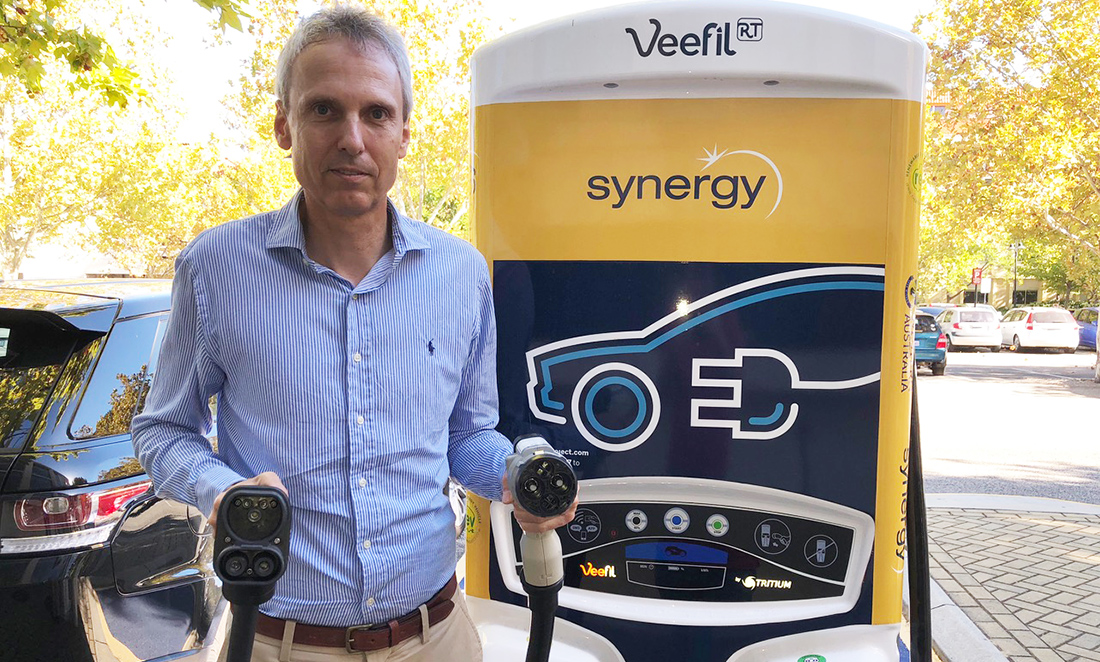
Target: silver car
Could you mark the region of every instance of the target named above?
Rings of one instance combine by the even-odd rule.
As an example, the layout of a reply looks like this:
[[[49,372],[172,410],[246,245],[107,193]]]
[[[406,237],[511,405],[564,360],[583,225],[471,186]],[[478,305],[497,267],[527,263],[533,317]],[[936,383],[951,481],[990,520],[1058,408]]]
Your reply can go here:
[[[947,351],[954,351],[960,348],[986,348],[995,352],[1000,350],[1002,342],[1001,330],[997,315],[994,311],[979,307],[963,306],[944,310],[937,319],[943,332],[947,337]]]
[[[1077,349],[1079,341],[1079,326],[1069,311],[1056,307],[1024,307],[1010,310],[1001,322],[1001,336],[1003,344],[1014,350],[1026,348],[1042,348],[1059,350],[1066,353],[1073,353]]]

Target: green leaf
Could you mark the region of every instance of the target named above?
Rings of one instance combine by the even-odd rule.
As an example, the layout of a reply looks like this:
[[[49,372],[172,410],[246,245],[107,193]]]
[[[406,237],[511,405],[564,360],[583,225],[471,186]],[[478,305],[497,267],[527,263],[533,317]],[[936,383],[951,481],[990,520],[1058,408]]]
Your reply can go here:
[[[223,29],[228,26],[238,31],[244,31],[240,19],[240,18],[236,12],[227,8],[222,8],[219,19],[219,28]]]

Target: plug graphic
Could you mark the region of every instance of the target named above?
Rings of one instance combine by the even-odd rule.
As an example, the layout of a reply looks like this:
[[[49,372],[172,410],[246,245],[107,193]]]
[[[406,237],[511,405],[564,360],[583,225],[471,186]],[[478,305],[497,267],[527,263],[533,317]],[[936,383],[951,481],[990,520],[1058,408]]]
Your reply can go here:
[[[732,395],[728,398],[691,398],[691,426],[702,428],[729,428],[733,439],[768,440],[780,437],[793,427],[798,417],[799,407],[795,400],[797,390],[842,390],[854,388],[879,381],[879,372],[851,379],[834,381],[817,381],[803,380],[793,360],[784,353],[769,348],[737,348],[732,359],[718,358],[695,358],[692,362],[692,386],[731,389]],[[716,418],[703,415],[705,410],[743,410],[745,390],[743,377],[704,377],[703,373],[743,371],[744,377],[749,378],[756,359],[775,361],[789,374],[791,394],[786,401],[776,401],[771,411],[757,411],[755,416],[746,418]],[[751,359],[747,367],[746,359]]]

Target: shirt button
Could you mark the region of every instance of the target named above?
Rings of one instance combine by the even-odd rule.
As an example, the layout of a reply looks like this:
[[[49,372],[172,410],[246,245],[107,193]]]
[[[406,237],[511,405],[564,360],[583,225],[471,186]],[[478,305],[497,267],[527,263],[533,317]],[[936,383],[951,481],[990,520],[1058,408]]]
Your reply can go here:
[[[352,300],[356,300],[358,299],[358,295],[356,294],[354,294],[351,296]]]
[[[360,353],[358,352],[357,352],[353,354],[353,361],[357,363],[361,361],[362,357]]]
[[[374,605],[375,601],[373,597],[369,598],[368,597],[367,604],[369,607]]]
[[[371,546],[371,542],[368,540],[364,540],[363,545],[364,549],[368,549],[369,550]]]
[[[364,422],[364,418],[362,415],[358,415],[356,419],[356,422],[361,426]]]
[[[367,480],[363,477],[361,477],[358,482],[360,487],[365,487],[367,484]]]

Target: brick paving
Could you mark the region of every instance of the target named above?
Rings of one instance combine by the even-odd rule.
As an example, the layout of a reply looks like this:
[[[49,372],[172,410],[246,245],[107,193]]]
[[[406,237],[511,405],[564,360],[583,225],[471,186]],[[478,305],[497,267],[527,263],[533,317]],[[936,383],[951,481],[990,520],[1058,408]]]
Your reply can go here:
[[[1100,515],[928,507],[929,546],[932,578],[1011,662],[1100,662]]]

